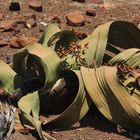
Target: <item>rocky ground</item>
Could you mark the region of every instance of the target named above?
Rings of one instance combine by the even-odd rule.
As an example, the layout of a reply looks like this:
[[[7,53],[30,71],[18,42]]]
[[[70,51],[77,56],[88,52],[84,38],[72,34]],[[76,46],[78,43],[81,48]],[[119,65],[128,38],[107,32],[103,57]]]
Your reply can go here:
[[[13,3],[11,5],[10,0],[0,0],[0,59],[6,62],[12,61],[12,55],[19,49],[26,46],[26,45],[37,41],[41,35],[45,27],[45,25],[51,21],[59,23],[60,27],[63,29],[73,29],[78,33],[79,38],[83,38],[90,34],[97,26],[103,23],[114,20],[123,20],[132,22],[140,28],[140,0],[128,0],[130,1],[122,0],[38,0],[35,2],[31,2],[31,0],[13,0]],[[58,140],[95,140],[124,140],[133,139],[128,132],[124,131],[118,131],[116,126],[107,121],[107,120],[99,115],[97,116],[94,115],[94,110],[91,110],[85,118],[79,123],[65,130],[49,132]],[[30,134],[26,135],[20,134],[18,131],[11,136],[10,140],[33,140],[38,139]]]

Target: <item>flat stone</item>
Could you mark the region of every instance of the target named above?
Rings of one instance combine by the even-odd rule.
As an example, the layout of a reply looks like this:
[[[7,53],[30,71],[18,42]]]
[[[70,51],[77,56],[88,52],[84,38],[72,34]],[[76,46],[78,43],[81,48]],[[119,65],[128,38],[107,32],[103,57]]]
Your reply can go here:
[[[13,37],[10,42],[10,47],[13,48],[19,49],[24,47],[30,44],[33,44],[37,42],[38,40],[36,38],[32,37]]]
[[[11,20],[4,20],[0,22],[0,31],[10,31],[15,29],[17,25],[15,21]]]
[[[9,10],[10,11],[20,11],[20,5],[18,1],[13,1],[10,3]]]
[[[96,10],[94,9],[89,9],[86,11],[86,15],[91,16],[96,16]]]
[[[73,26],[77,26],[75,27],[82,26],[85,24],[85,18],[81,13],[77,12],[70,12],[72,13],[68,13],[66,16],[67,22],[68,25]]]
[[[42,7],[41,3],[35,0],[33,1],[31,1],[29,5],[29,8],[39,12],[42,12],[43,7]]]

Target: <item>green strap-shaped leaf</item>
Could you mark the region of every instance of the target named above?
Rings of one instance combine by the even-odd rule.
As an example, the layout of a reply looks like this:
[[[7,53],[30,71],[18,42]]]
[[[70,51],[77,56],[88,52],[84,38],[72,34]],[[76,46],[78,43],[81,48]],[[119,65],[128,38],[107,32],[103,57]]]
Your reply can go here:
[[[81,42],[80,40],[78,44],[82,49],[84,48],[85,55],[84,53],[83,55],[81,51],[80,53],[79,55],[82,57],[80,58],[84,58],[88,66],[92,64],[94,63],[92,62],[100,63],[102,60],[103,59],[107,44],[109,28],[112,22],[108,22],[108,23],[98,26],[93,32],[93,33],[83,40]],[[74,69],[78,69],[77,68],[75,61],[76,58],[72,56],[74,55],[72,54],[71,54],[66,57],[67,59],[68,64],[73,65],[75,65]],[[83,66],[82,63],[81,65]]]
[[[66,30],[58,32],[52,36],[48,42],[48,43],[50,47],[51,45],[54,41],[54,40],[58,39],[58,40],[54,46],[56,47],[54,49],[56,50],[60,47],[64,47],[65,49],[69,49],[71,43],[73,42],[77,42],[78,40],[78,39],[74,31],[75,30],[68,31],[70,30]]]
[[[38,92],[34,92],[36,93],[29,94],[20,99],[20,101],[18,103],[19,108],[25,112],[25,113],[30,114],[32,112],[33,117],[37,119],[39,119],[38,115],[39,113],[40,104],[39,101]]]
[[[140,52],[137,53],[127,61],[127,65],[128,64],[133,68],[134,68],[140,65]]]
[[[83,46],[86,42],[90,44],[91,45],[87,46],[90,49],[87,49],[87,51],[85,55],[86,61],[90,64],[95,60],[96,63],[100,63],[102,60],[103,59],[107,44],[109,30],[110,26],[112,23],[113,22],[110,22],[103,24],[97,27],[93,32],[87,39],[86,41],[86,39],[80,42],[79,44]]]
[[[131,96],[125,87],[120,84],[117,78],[117,68],[115,67],[105,67],[105,66],[100,68],[94,69],[89,69],[82,67],[81,69],[82,75],[84,82],[86,88],[90,96],[97,107],[105,117],[115,123],[120,125],[125,128],[134,129],[138,129],[140,125],[140,118],[136,112],[134,106],[135,102],[132,102],[132,98]]]
[[[76,75],[78,82],[77,80],[78,84],[78,90],[76,89],[75,91],[79,91],[75,93],[70,93],[72,94],[76,94],[76,97],[70,106],[61,114],[55,119],[47,123],[43,126],[44,130],[46,127],[50,127],[52,129],[60,128],[64,128],[72,125],[77,122],[84,117],[87,112],[88,111],[91,104],[91,100],[85,90],[84,87],[81,75],[79,71],[72,71],[74,72],[70,71],[72,72],[67,72],[62,76],[66,77],[73,76],[75,77]],[[74,81],[73,81],[74,83],[76,82]],[[73,88],[72,86],[71,88]]]
[[[26,48],[22,48],[24,49],[21,49],[15,53],[15,55],[13,57],[13,68],[19,75],[24,76],[26,72],[27,68],[26,66],[26,62],[25,58],[26,58],[28,54],[28,50]]]
[[[41,126],[42,124],[39,120],[39,114],[40,104],[39,99],[38,92],[34,92],[34,93],[26,95],[27,96],[22,97],[18,103],[18,105],[20,109],[22,112],[22,117],[19,119],[22,121],[23,127],[25,124],[29,124],[34,127],[37,131],[39,135],[42,140],[55,140],[55,139],[48,135],[45,135],[44,137]]]
[[[130,48],[132,49],[128,49],[123,51],[117,55],[112,58],[109,62],[111,62],[114,66],[116,64],[120,64],[127,63],[127,61],[131,58],[137,53],[140,51],[140,49],[134,48]]]
[[[50,48],[41,47],[43,46],[41,45],[36,43],[36,44],[31,45],[19,51],[14,55],[13,62],[13,68],[19,75],[23,75],[25,77],[27,70],[31,63],[34,63],[38,65],[38,69],[40,70],[40,74],[45,80],[45,86],[49,87],[50,85],[51,87],[58,78],[58,74],[61,66],[61,61],[57,54]],[[28,62],[28,58],[25,57],[29,57],[29,58],[30,60]],[[23,70],[23,72],[21,68],[25,68]],[[31,56],[32,59],[30,59]],[[23,62],[25,63],[22,63]]]
[[[39,44],[33,44],[35,45],[28,46],[25,48],[21,50],[14,55],[13,63],[13,67],[15,71],[19,74],[23,75],[24,77],[28,74],[31,74],[26,72],[28,71],[28,69],[34,65],[31,64],[36,63],[39,68],[40,76],[44,78],[45,78],[44,89],[51,87],[56,81],[58,79],[58,75],[60,68],[61,64],[61,60],[60,59],[54,51],[50,48],[46,48]],[[22,98],[21,99],[18,104],[20,109],[22,110],[22,116],[23,124],[27,122],[31,125],[35,127],[37,129],[39,136],[43,139],[45,139],[43,133],[42,135],[41,123],[39,120],[39,108],[40,110],[39,102],[38,93],[33,93],[35,94],[30,94]],[[48,138],[46,139],[54,139],[47,135]],[[18,68],[20,67],[24,68],[24,71],[21,71],[23,70]],[[32,76],[32,72],[31,75],[29,75],[30,77]],[[21,61],[25,63],[20,63]],[[30,115],[31,112],[33,116]]]
[[[61,31],[57,24],[49,24],[46,29],[44,33],[41,37],[38,44],[31,45],[18,51],[14,56],[13,63],[13,68],[16,72],[16,73],[7,65],[3,62],[0,61],[0,67],[1,65],[0,74],[0,86],[4,88],[11,94],[15,91],[15,89],[19,88],[22,82],[22,78],[17,75],[21,75],[24,78],[32,77],[35,74],[30,69],[36,69],[36,65],[40,76],[44,79],[44,89],[39,93],[46,92],[48,88],[52,87],[59,77],[59,73],[61,69],[61,61],[56,52],[60,46],[66,48],[64,49],[69,49],[71,42],[76,42],[83,51],[78,52],[79,56],[77,55],[69,54],[63,58],[63,62],[66,61],[69,65],[73,65],[73,69],[80,69],[80,66],[85,66],[84,64],[80,64],[75,63],[77,58],[80,57],[86,62],[86,66],[88,67],[92,64],[96,64],[106,59],[105,50],[112,52],[117,55],[116,49],[127,49],[132,47],[133,49],[124,51],[115,57],[110,61],[114,64],[119,63],[126,63],[134,67],[140,65],[140,54],[139,49],[134,48],[139,48],[140,44],[139,38],[140,32],[134,25],[127,22],[118,21],[116,22],[111,22],[101,25],[95,29],[93,33],[88,37],[82,41],[78,41],[74,31]],[[57,128],[66,127],[71,125],[78,121],[85,115],[89,108],[92,99],[98,108],[103,114],[107,118],[115,123],[120,125],[126,128],[137,129],[140,124],[140,105],[139,101],[140,95],[139,91],[135,90],[133,95],[131,96],[127,90],[123,85],[119,83],[116,73],[118,69],[109,67],[103,67],[101,68],[93,69],[81,68],[81,72],[79,71],[74,71],[71,74],[76,76],[79,83],[77,92],[75,90],[76,97],[70,106],[61,114],[55,119],[51,121],[44,125],[44,130],[46,127]],[[38,92],[25,96],[19,101],[18,105],[22,112],[22,117],[23,123],[32,125],[36,128],[38,132],[41,139],[45,139],[41,127],[41,123],[39,120],[39,110],[40,108],[39,103]],[[86,93],[87,90],[91,98],[91,100]],[[59,39],[53,44],[52,44],[55,39]],[[47,139],[54,139],[48,136],[47,136]],[[85,91],[84,85],[85,84],[86,89]]]
[[[43,34],[39,40],[38,43],[42,44],[44,46],[49,46],[49,43],[48,45],[50,38],[52,38],[52,36],[56,33],[61,31],[61,30],[58,25],[59,24],[53,23],[49,23],[46,28]]]
[[[139,60],[140,56],[140,49],[134,48],[130,49],[128,49],[123,51],[111,59],[112,60],[108,61],[114,65],[119,64],[127,64],[133,68],[139,66],[140,64],[140,58]]]
[[[14,93],[17,88],[19,88],[22,83],[23,80],[21,76],[20,78],[19,74],[18,76],[14,70],[12,70],[12,69],[9,65],[2,61],[0,61],[0,87],[5,89],[7,93],[9,93],[11,95]]]
[[[58,41],[54,43],[55,44],[51,47],[57,50],[58,46],[63,46],[66,50],[69,46],[69,44],[73,39],[73,42],[77,42],[79,46],[85,48],[84,55],[82,50],[79,54],[83,60],[84,59],[85,59],[86,65],[81,63],[80,65],[76,63],[77,56],[72,55],[74,54],[69,54],[62,59],[67,62],[74,69],[79,69],[79,65],[87,67],[91,65],[99,63],[103,60],[103,61],[108,62],[108,58],[112,57],[107,55],[105,51],[109,51],[110,53],[117,54],[121,51],[120,50],[132,48],[139,48],[140,41],[139,41],[138,37],[140,34],[140,30],[133,24],[128,22],[120,21],[116,21],[114,22],[109,22],[101,25],[96,28],[90,36],[83,40],[78,42],[75,40],[77,40],[75,35],[70,31],[63,31],[55,29],[55,28],[59,28],[57,24],[49,24],[46,29],[44,34],[46,34],[47,43],[51,46],[51,44],[55,39],[59,37]],[[51,29],[52,30],[52,34],[50,36],[50,34]]]

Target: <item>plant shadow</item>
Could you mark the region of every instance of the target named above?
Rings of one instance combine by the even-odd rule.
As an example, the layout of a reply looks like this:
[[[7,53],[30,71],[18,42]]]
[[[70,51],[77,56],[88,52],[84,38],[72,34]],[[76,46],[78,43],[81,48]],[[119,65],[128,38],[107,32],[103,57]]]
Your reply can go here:
[[[118,131],[117,126],[106,119],[98,110],[93,104],[89,111],[82,120],[79,121],[80,125],[76,126],[75,125],[68,128],[63,129],[59,130],[56,131],[63,131],[74,130],[82,128],[91,127],[93,129],[98,130],[102,132],[113,133],[123,136],[125,136],[127,138],[133,139],[132,138],[127,130],[121,129],[119,130],[121,131]]]

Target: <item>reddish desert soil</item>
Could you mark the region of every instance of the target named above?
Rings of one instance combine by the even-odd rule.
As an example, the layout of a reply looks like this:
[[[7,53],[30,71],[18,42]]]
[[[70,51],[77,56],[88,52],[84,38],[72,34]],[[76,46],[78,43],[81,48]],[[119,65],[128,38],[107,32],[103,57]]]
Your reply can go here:
[[[20,6],[21,6],[21,10],[17,12],[13,12],[8,10],[9,4],[9,0],[0,0],[0,13],[4,14],[4,19],[0,19],[3,20],[7,19],[10,20],[14,20],[18,21],[25,20],[25,15],[34,14],[36,15],[37,26],[30,29],[23,27],[22,24],[18,24],[16,30],[4,32],[0,32],[0,38],[1,40],[5,39],[9,42],[13,36],[25,36],[39,38],[43,32],[39,28],[40,22],[45,22],[47,23],[55,16],[59,17],[61,21],[60,26],[64,29],[68,28],[69,29],[73,29],[76,31],[80,31],[89,34],[99,25],[106,22],[114,20],[123,20],[133,22],[139,25],[140,17],[140,0],[109,0],[103,1],[103,4],[94,4],[99,0],[87,0],[83,3],[70,0],[37,0],[42,3],[43,7],[43,12],[37,12],[29,8],[29,4],[30,0],[19,0]],[[99,115],[95,116],[94,109],[91,109],[89,113],[83,118],[81,122],[71,127],[64,130],[48,132],[54,137],[58,140],[127,140],[132,139],[128,132],[124,131],[118,132],[115,125],[109,122],[98,113]],[[86,20],[85,25],[80,27],[73,27],[66,24],[67,23],[66,18],[66,14],[70,12],[74,12],[75,11],[79,11],[85,16]],[[13,54],[18,50],[9,47],[11,46],[7,45],[0,47],[0,59],[5,61],[7,61],[7,57],[11,58]],[[18,132],[12,135],[9,139],[12,140],[34,140],[38,138],[30,134],[26,135],[21,134]],[[96,16],[86,16],[86,10],[90,8],[96,8]]]

